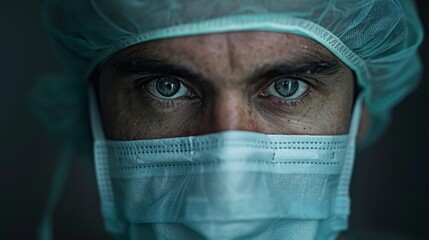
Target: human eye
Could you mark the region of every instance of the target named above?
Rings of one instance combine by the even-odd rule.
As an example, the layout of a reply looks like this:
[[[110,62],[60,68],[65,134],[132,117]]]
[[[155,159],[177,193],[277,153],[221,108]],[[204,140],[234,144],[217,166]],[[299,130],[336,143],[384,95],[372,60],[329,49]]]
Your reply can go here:
[[[155,97],[162,99],[168,99],[166,100],[181,98],[179,97],[189,96],[191,92],[180,80],[175,77],[169,76],[161,76],[163,77],[158,77],[150,80],[146,82],[144,86],[148,93]]]
[[[305,93],[306,93],[309,88],[309,85],[298,77],[284,76],[278,78],[270,84],[266,90],[266,94],[280,98],[284,100],[294,100],[299,98]]]

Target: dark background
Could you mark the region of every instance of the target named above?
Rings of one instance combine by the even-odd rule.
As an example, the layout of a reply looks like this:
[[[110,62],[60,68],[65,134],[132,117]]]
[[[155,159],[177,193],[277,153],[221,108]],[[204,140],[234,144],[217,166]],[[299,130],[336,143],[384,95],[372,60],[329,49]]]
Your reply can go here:
[[[51,139],[47,137],[42,127],[34,118],[28,109],[28,96],[38,77],[46,73],[61,73],[61,67],[55,59],[48,35],[43,27],[40,11],[42,0],[32,1],[1,1],[0,6],[0,158],[0,239],[35,239],[36,226],[40,220],[43,208],[47,198],[53,169],[58,157],[61,139]],[[390,128],[378,143],[359,153],[356,161],[352,186],[352,211],[350,226],[352,231],[372,233],[396,233],[410,238],[429,239],[429,99],[429,71],[426,71],[417,91],[396,107]],[[92,163],[78,158],[74,158],[70,173],[54,217],[56,239],[108,239],[103,229],[98,203],[98,196]],[[428,1],[417,1],[423,23],[429,30]],[[420,50],[426,70],[429,66],[429,40],[427,36]]]

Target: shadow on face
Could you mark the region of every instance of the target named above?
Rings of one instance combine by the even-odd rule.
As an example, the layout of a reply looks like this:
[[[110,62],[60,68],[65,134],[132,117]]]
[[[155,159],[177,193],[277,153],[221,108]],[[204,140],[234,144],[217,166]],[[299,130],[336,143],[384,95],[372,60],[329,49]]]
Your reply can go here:
[[[102,67],[99,77],[99,100],[105,133],[108,139],[125,140],[150,139],[204,134],[230,130],[243,130],[274,134],[338,135],[347,133],[350,119],[354,96],[354,76],[351,70],[329,51],[319,44],[307,38],[292,34],[269,32],[236,32],[166,39],[143,43],[125,49],[118,53]]]

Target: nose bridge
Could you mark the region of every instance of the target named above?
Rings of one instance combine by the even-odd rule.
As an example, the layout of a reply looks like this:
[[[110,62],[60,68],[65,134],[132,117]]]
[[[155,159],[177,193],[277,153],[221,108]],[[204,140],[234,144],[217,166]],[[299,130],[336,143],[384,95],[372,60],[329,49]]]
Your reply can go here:
[[[209,124],[210,124],[212,131],[216,132],[230,130],[237,130],[258,131],[256,123],[255,125],[255,120],[251,112],[247,98],[243,94],[243,93],[237,90],[233,90],[229,91],[224,91],[218,94],[213,100],[211,108]]]

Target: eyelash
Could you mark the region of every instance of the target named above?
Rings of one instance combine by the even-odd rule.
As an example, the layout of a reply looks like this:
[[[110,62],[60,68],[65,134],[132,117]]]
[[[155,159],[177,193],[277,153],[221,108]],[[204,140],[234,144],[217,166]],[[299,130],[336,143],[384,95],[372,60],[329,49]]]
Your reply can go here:
[[[304,82],[308,85],[308,89],[299,97],[295,99],[285,100],[287,99],[282,99],[278,97],[269,95],[265,96],[258,95],[265,98],[269,98],[276,103],[278,103],[284,105],[291,108],[302,105],[305,105],[310,102],[313,93],[313,89],[317,89],[316,85],[312,83],[313,81],[319,83],[316,79],[307,76],[295,75],[282,75],[282,76],[274,78],[275,79],[271,81],[267,84],[264,84],[263,89],[262,91],[258,91],[262,94],[266,93],[267,90],[270,85],[274,82],[278,80],[282,77],[289,78]]]
[[[154,104],[166,109],[174,107],[174,105],[182,103],[184,103],[190,99],[196,97],[194,96],[198,96],[186,82],[182,79],[178,77],[173,75],[151,74],[147,74],[147,75],[137,79],[133,81],[135,86],[139,91],[141,90],[145,91],[151,104]],[[193,95],[189,97],[188,96],[184,97],[188,99],[181,98],[183,97],[181,97],[176,99],[163,99],[155,97],[146,90],[145,85],[152,81],[162,77],[169,77],[174,78],[178,80],[184,85],[188,88],[189,88]]]
[[[189,99],[199,96],[192,89],[192,87],[179,77],[172,75],[148,74],[148,75],[138,79],[134,80],[135,86],[139,89],[143,89],[150,97],[150,101],[155,104],[165,108],[169,108],[173,107],[176,103],[184,103]],[[311,81],[319,82],[315,79],[307,76],[295,75],[283,75],[278,77],[277,77],[265,84],[264,85],[263,89],[258,91],[258,96],[261,97],[268,98],[272,101],[286,106],[292,108],[309,103],[313,94],[313,89],[318,89]],[[175,99],[163,99],[154,97],[146,90],[145,85],[152,81],[153,81],[161,77],[170,77],[174,78],[178,80],[188,88],[189,88],[193,95],[192,97],[185,97],[188,99],[183,99],[182,97]],[[266,93],[267,87],[282,77],[289,78],[304,82],[308,85],[308,89],[299,97],[295,99],[288,100],[282,99],[278,97],[269,95],[267,96],[261,96],[260,94]]]

